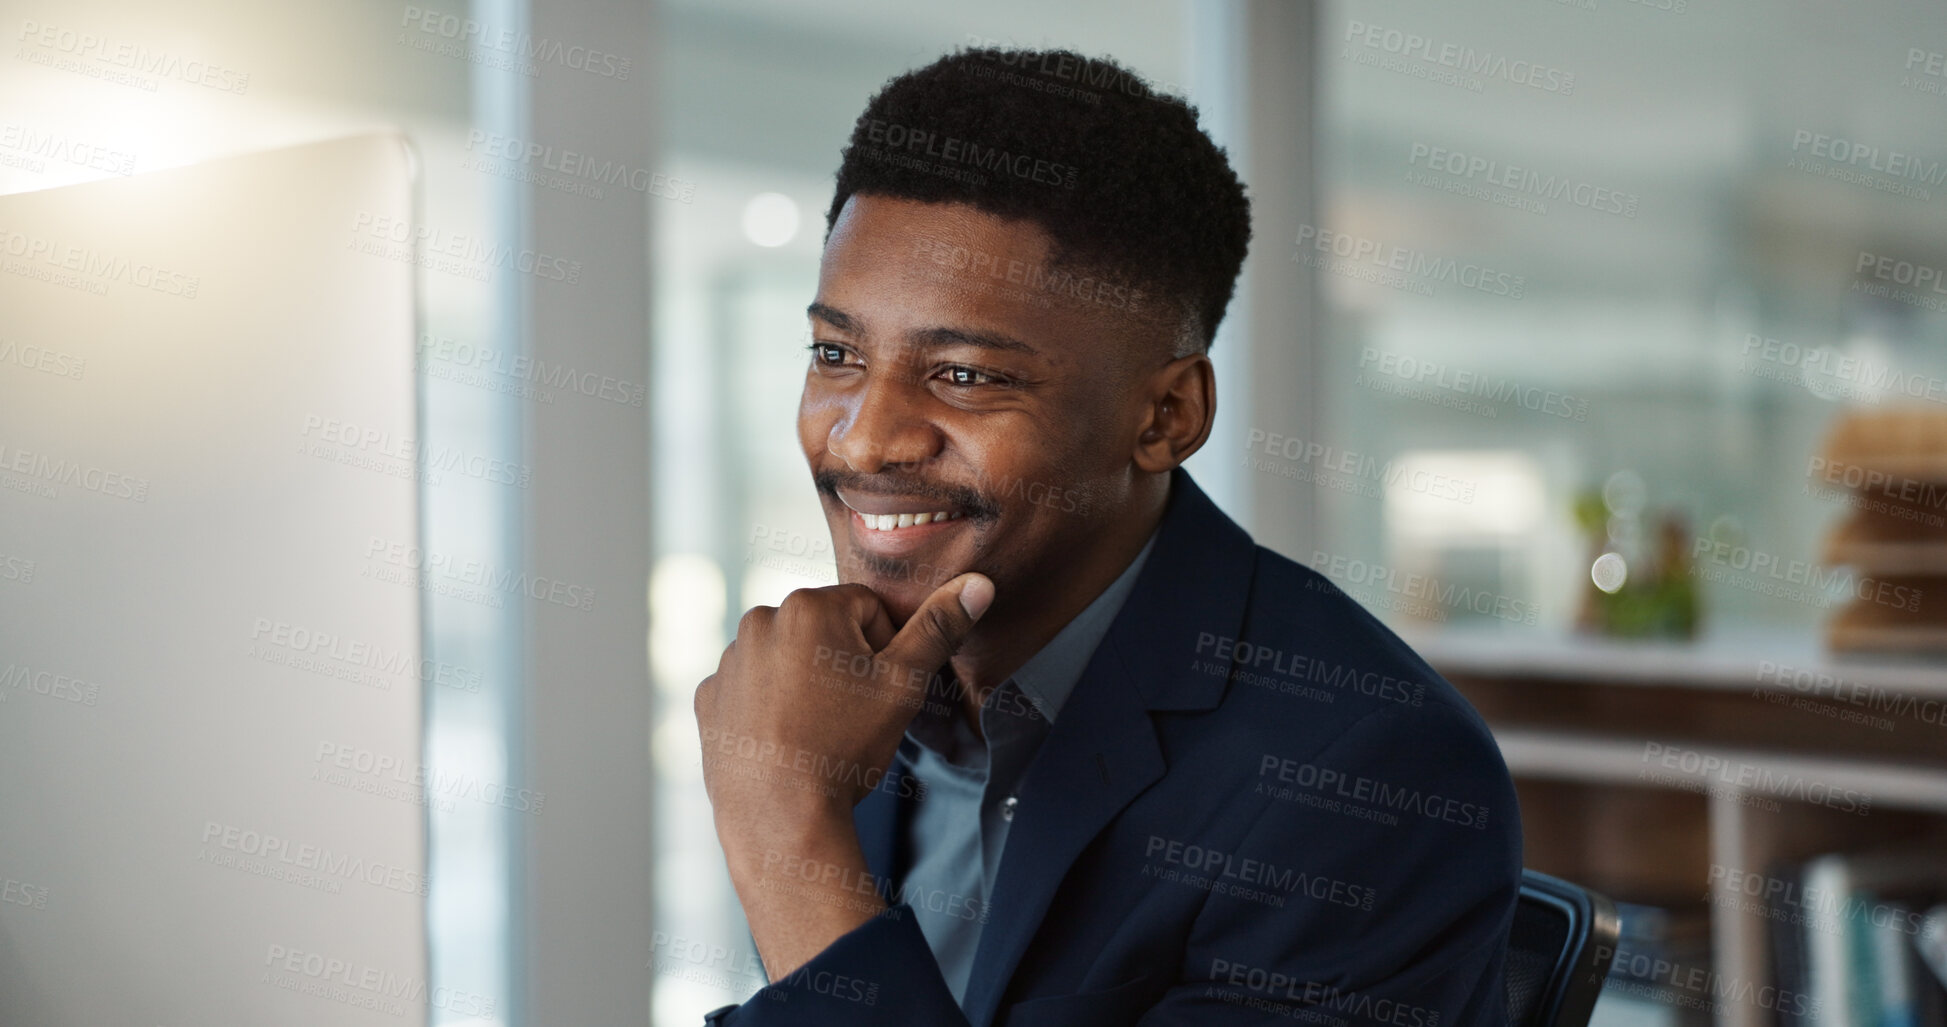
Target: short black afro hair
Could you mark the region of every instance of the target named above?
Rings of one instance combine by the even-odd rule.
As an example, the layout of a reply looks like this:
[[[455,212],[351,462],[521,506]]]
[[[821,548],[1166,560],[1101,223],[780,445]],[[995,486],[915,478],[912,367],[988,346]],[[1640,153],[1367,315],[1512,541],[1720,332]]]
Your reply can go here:
[[[1249,201],[1224,152],[1198,127],[1196,109],[1179,97],[1153,92],[1143,80],[1114,61],[1061,50],[962,48],[922,68],[889,79],[860,116],[843,154],[827,219],[827,236],[848,199],[859,193],[928,202],[962,202],[999,217],[1033,221],[1053,238],[1056,266],[1104,270],[1176,301],[1183,314],[1193,317],[1206,351],[1229,304],[1250,238]]]

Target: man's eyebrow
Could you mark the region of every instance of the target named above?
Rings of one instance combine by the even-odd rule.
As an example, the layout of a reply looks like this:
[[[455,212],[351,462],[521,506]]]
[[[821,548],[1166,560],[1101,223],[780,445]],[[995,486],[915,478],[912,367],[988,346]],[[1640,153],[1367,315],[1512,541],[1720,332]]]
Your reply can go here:
[[[806,307],[809,316],[826,322],[839,330],[856,333],[860,331],[860,326],[857,321],[843,312],[822,303],[814,301]]]
[[[1040,352],[1036,348],[1021,340],[1003,334],[942,327],[915,330],[910,336],[917,344],[936,346],[967,345],[979,348],[1018,352],[1032,356],[1038,356]]]
[[[969,345],[977,348],[1017,352],[1033,356],[1039,356],[1039,350],[1022,340],[998,333],[946,327],[919,329],[909,334],[908,339],[917,346],[941,347],[955,345]],[[807,306],[807,315],[820,320],[843,332],[860,333],[862,329],[860,322],[842,311],[816,301]]]

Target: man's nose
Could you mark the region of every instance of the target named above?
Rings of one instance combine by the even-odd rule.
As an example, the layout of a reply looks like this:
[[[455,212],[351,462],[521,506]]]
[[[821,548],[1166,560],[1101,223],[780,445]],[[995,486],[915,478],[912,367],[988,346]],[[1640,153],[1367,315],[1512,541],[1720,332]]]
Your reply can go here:
[[[858,473],[877,473],[885,464],[904,465],[926,462],[937,454],[941,439],[939,432],[926,418],[923,410],[929,398],[922,386],[882,377],[866,385],[849,411],[834,426],[828,441],[828,449]]]

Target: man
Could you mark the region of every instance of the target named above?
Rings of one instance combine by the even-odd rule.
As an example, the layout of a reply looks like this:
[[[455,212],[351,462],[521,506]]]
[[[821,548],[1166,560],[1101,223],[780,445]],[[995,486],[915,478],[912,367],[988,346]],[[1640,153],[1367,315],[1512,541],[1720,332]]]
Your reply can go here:
[[[1250,234],[1243,186],[1182,101],[1152,94],[1120,66],[1066,52],[968,50],[888,82],[858,121],[836,176],[798,434],[832,532],[843,582],[751,610],[695,701],[717,834],[771,986],[708,1017],[719,1024],[1233,1024],[1280,1018],[1402,1027],[1503,1024],[1502,962],[1521,871],[1515,792],[1491,736],[1473,709],[1398,638],[1318,574],[1260,546],[1210,502],[1180,465],[1208,439],[1217,401],[1208,348],[1233,292]]]

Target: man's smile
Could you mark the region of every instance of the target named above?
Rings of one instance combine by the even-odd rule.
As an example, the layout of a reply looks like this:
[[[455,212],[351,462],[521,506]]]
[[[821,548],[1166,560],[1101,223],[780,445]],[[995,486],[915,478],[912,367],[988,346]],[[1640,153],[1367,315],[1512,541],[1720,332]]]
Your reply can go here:
[[[883,496],[835,488],[834,493],[847,509],[852,541],[865,550],[882,554],[905,553],[934,542],[948,534],[958,532],[970,519],[966,511],[927,497]]]
[[[833,489],[841,502],[860,516],[866,526],[882,530],[888,530],[961,517],[965,511],[940,501],[923,497],[889,497],[839,489]]]

